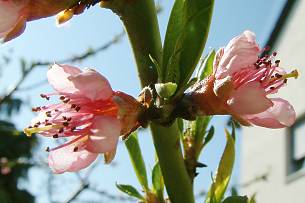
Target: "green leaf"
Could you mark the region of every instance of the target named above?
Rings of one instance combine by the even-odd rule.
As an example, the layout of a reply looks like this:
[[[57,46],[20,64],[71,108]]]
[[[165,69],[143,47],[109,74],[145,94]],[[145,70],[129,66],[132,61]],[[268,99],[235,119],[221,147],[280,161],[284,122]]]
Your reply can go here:
[[[139,182],[142,186],[145,191],[147,191],[149,190],[148,185],[147,174],[144,160],[143,159],[141,151],[136,132],[133,132],[125,142],[125,146],[126,146],[133,166],[137,177]]]
[[[211,131],[211,127],[208,134],[206,134],[206,130],[212,118],[212,116],[203,116],[201,117],[197,117],[196,120],[191,122],[192,133],[194,137],[196,145],[196,156],[199,157],[200,153],[206,142],[205,141],[208,135],[208,141],[212,139],[214,132]],[[214,131],[214,128],[213,129]]]
[[[203,79],[211,74],[212,74],[213,70],[213,65],[214,59],[216,54],[214,50],[212,50],[206,58],[205,58],[200,66],[199,70],[198,70],[197,74],[196,74],[199,81],[203,80]]]
[[[166,83],[159,83],[155,84],[155,88],[158,94],[161,98],[168,98],[175,94],[177,88],[177,84],[176,83],[168,82]]]
[[[177,125],[179,130],[181,134],[183,134],[184,128],[184,122],[182,118],[177,118]]]
[[[157,195],[159,199],[159,200],[163,200],[164,188],[164,183],[162,174],[160,166],[158,162],[157,162],[153,169],[152,174],[152,180],[153,188]]]
[[[215,130],[214,126],[211,126],[207,134],[204,138],[203,144],[202,145],[201,150],[210,142],[214,135]]]
[[[216,179],[213,182],[207,196],[205,203],[220,203],[225,193],[230,180],[233,168],[235,156],[235,139],[234,141],[235,133],[234,126],[232,126],[232,136],[225,128],[225,130],[227,141],[226,145],[219,164],[216,175]]]
[[[195,130],[195,137],[197,141],[201,140],[202,141],[205,134],[205,132],[210,121],[211,121],[212,117],[213,116],[203,116],[201,117],[197,117],[195,121],[194,121],[195,126],[193,126],[193,130]]]
[[[221,203],[246,203],[248,202],[248,198],[245,196],[230,196],[232,197],[228,197]]]
[[[256,194],[252,195],[250,198],[250,200],[249,198],[247,203],[256,203]]]
[[[116,187],[121,191],[124,193],[125,193],[130,196],[134,197],[141,200],[144,200],[144,198],[137,190],[137,189],[130,185],[118,184],[116,184]]]
[[[164,45],[162,70],[164,71],[164,82],[173,82],[177,83],[179,87],[184,87],[187,83],[191,76],[202,54],[208,34],[213,10],[214,0],[176,0],[172,10],[167,28]]]

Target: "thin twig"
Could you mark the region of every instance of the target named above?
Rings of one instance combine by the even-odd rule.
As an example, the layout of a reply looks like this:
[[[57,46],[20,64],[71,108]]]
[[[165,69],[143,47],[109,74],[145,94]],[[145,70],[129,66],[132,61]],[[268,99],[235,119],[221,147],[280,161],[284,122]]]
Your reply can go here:
[[[95,49],[88,49],[85,53],[65,59],[58,61],[58,63],[71,63],[83,60],[89,57],[91,57],[99,53],[100,52],[105,50],[109,48],[110,46],[119,42],[125,34],[125,31],[121,31],[121,32],[113,37],[113,39],[99,47]],[[55,62],[47,61],[43,61],[45,62],[32,62],[28,69],[24,69],[22,76],[17,82],[13,88],[4,96],[0,99],[0,105],[2,104],[14,94],[19,89],[21,85],[29,74],[35,68],[39,66],[47,66]]]

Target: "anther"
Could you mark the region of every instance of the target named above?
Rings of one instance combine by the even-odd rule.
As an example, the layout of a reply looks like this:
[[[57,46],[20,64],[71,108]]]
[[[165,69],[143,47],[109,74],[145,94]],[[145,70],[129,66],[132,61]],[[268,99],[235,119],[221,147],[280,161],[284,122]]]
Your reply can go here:
[[[277,78],[281,78],[283,76],[281,74],[275,73],[274,77],[275,76]]]
[[[77,112],[82,108],[80,106],[76,106],[75,109]]]
[[[65,127],[69,125],[69,123],[67,122],[63,122],[63,126],[65,126]]]
[[[61,97],[58,99],[63,100],[65,99],[65,96],[59,96]]]
[[[50,148],[48,146],[45,150],[46,152],[50,152]]]
[[[64,131],[64,128],[60,128],[58,132],[61,133],[65,132]]]
[[[73,151],[76,152],[78,151],[78,147],[76,147],[78,146],[74,147]]]
[[[71,107],[72,108],[76,108],[76,104],[72,104]]]
[[[54,138],[58,138],[60,136],[58,134],[54,134],[53,137]]]
[[[71,100],[68,98],[62,101],[65,103],[67,103]]]

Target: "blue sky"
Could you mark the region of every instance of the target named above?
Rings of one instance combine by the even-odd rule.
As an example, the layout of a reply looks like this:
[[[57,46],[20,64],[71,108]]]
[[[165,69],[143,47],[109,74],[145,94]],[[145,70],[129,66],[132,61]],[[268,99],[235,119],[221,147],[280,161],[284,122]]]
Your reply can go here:
[[[15,40],[1,46],[0,55],[7,53],[10,48],[14,50],[12,55],[14,62],[8,67],[2,70],[0,77],[0,91],[3,92],[20,77],[18,58],[25,58],[29,61],[38,60],[57,61],[85,51],[89,47],[96,47],[106,42],[122,30],[122,26],[118,18],[111,11],[99,8],[98,5],[79,16],[74,17],[67,26],[56,28],[54,18],[49,18],[29,23],[24,34]],[[283,5],[286,0],[271,0],[267,1],[261,0],[254,1],[250,0],[221,1],[216,0],[214,14],[211,26],[211,30],[205,50],[205,54],[212,48],[217,49],[225,44],[233,37],[248,29],[256,33],[259,44],[264,45]],[[115,90],[124,91],[134,96],[138,94],[140,90],[134,61],[128,40],[125,36],[122,41],[96,56],[75,65],[79,67],[91,67],[96,69],[106,76]],[[115,167],[105,166],[101,161],[92,178],[92,182],[104,190],[114,193],[118,193],[114,182],[137,185],[135,176],[132,171],[124,145],[120,143],[115,161],[119,164]],[[217,128],[216,135],[201,157],[202,162],[209,166],[201,170],[195,185],[195,191],[207,189],[210,179],[211,172],[215,170],[225,144],[225,140],[223,127],[226,122],[224,118],[218,117],[213,119],[213,123]],[[45,184],[47,178],[46,173],[34,168],[30,173],[30,184],[22,183],[21,187],[26,187],[37,196],[37,202],[47,202]],[[31,106],[42,105],[45,101],[39,98],[38,94],[52,91],[48,85],[42,85],[30,91],[17,93],[16,95],[28,101]],[[153,166],[154,155],[152,142],[149,133],[146,131],[140,134],[140,139],[149,173]],[[71,192],[78,187],[74,182],[74,174],[57,176],[57,180],[65,182],[65,186],[60,188],[60,192],[55,197],[62,200],[68,197]],[[166,27],[173,0],[158,2],[162,5],[163,11],[159,16],[160,30],[164,39]],[[24,107],[19,115],[12,118],[19,128],[24,128],[34,116],[29,107]],[[35,69],[25,82],[24,87],[46,78],[46,66]],[[54,146],[53,140],[42,139],[42,145]],[[232,182],[238,182],[238,163],[237,163]],[[35,157],[45,156],[43,149],[36,149]],[[81,198],[86,200],[88,193],[84,193]],[[237,139],[239,144],[242,135],[241,132]],[[237,161],[241,151],[237,150]],[[95,195],[89,194],[94,200]]]

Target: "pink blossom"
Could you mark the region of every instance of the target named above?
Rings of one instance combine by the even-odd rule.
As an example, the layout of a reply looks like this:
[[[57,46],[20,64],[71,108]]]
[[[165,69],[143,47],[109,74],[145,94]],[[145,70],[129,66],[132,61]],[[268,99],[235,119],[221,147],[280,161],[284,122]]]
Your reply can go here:
[[[57,92],[40,96],[48,100],[54,95],[59,95],[60,103],[34,108],[33,110],[40,113],[32,122],[31,126],[25,129],[26,134],[38,133],[48,137],[56,138],[61,137],[66,137],[69,141],[62,145],[53,149],[48,149],[49,153],[49,165],[55,173],[72,172],[80,170],[90,165],[97,157],[99,153],[109,156],[114,156],[118,142],[119,136],[127,134],[135,128],[139,126],[138,121],[138,117],[141,107],[139,103],[133,97],[121,92],[114,92],[106,79],[96,71],[89,69],[83,71],[75,67],[55,64],[48,72],[48,79],[50,83]]]
[[[0,0],[0,38],[5,42],[10,40],[22,34],[26,26],[26,22],[55,15],[66,9],[69,9],[73,5],[70,0],[17,0],[19,1],[11,0]],[[76,6],[72,7],[73,14],[77,14],[81,13],[84,9],[86,5],[80,4],[76,4]]]
[[[25,27],[26,18],[21,12],[22,8],[25,6],[27,1],[20,1],[4,0],[0,0],[0,39],[3,38],[5,42],[19,35],[24,31]]]
[[[285,100],[280,98],[269,98],[269,96],[277,93],[280,88],[286,85],[288,78],[293,77],[297,78],[298,72],[295,70],[288,74],[279,66],[280,61],[273,59],[276,55],[275,51],[271,56],[265,56],[259,59],[258,55],[262,52],[256,42],[254,32],[246,31],[231,40],[225,48],[221,48],[217,53],[214,62],[214,70],[212,75],[193,88],[193,100],[200,104],[202,113],[207,114],[230,114],[244,125],[248,125],[252,124],[269,128],[281,128],[290,126],[295,122],[296,116],[295,112],[291,104]]]

